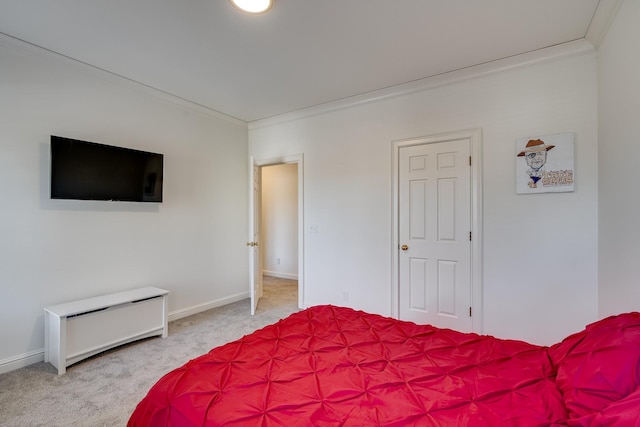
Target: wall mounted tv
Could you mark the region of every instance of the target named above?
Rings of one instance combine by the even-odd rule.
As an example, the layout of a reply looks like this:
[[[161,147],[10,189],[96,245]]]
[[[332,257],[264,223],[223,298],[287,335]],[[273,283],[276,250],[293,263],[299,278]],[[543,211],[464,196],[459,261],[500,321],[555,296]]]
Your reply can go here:
[[[162,202],[163,178],[163,155],[159,154],[61,137],[51,135],[51,199],[99,200],[141,202]]]

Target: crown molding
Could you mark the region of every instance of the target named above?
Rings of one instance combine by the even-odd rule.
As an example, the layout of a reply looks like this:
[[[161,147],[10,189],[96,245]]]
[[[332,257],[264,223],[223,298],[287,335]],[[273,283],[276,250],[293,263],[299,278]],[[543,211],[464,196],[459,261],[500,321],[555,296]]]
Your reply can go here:
[[[5,48],[19,54],[29,53],[46,56],[52,59],[74,64],[87,70],[99,73],[102,77],[119,84],[123,84],[141,92],[158,97],[175,105],[219,119],[231,124],[252,130],[327,113],[422,91],[504,71],[575,55],[595,52],[594,46],[601,42],[620,5],[623,0],[601,0],[595,13],[587,35],[591,40],[587,38],[573,41],[445,73],[339,100],[306,108],[259,120],[247,122],[150,86],[30,43],[0,32],[0,48]]]
[[[431,89],[501,72],[581,54],[596,53],[593,45],[584,38],[573,41],[477,65],[437,75],[375,91],[295,111],[272,117],[249,122],[249,131],[253,130],[340,110]]]
[[[116,84],[125,85],[134,90],[169,102],[181,108],[206,115],[246,129],[247,127],[247,122],[194,102],[148,85],[112,72],[75,59],[70,57],[0,32],[0,48],[3,48],[15,54],[22,55],[28,54],[62,62],[67,64],[71,64],[85,71],[94,73],[100,77]]]
[[[599,48],[607,33],[622,3],[622,0],[600,0],[593,16],[585,37],[597,49]]]

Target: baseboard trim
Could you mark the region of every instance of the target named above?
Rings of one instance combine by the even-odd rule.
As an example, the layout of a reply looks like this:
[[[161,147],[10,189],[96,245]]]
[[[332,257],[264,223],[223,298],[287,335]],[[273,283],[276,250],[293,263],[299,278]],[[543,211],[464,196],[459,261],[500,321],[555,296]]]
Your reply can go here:
[[[22,368],[32,364],[38,363],[44,361],[44,348],[41,349],[4,359],[5,360],[0,360],[0,374],[8,372]]]
[[[274,277],[278,278],[294,280],[298,280],[298,276],[297,274],[285,273],[270,271],[264,270],[261,272],[266,276]]]
[[[250,296],[249,292],[244,292],[237,294],[200,304],[180,310],[168,314],[168,320],[169,322],[193,315],[205,311],[240,301],[249,298]]]
[[[210,309],[219,307],[246,299],[250,297],[249,292],[241,293],[222,298],[173,312],[168,314],[168,320],[169,322],[193,315]],[[30,352],[0,360],[0,374],[6,373],[15,370],[26,367],[30,365],[44,361],[44,347]]]

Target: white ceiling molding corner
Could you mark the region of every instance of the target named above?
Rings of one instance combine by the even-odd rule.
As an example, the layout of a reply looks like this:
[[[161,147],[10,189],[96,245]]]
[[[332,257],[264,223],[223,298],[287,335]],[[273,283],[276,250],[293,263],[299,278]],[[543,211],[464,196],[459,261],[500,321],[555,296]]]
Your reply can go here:
[[[607,32],[617,13],[622,2],[622,0],[600,0],[585,37],[597,50],[605,37]]]

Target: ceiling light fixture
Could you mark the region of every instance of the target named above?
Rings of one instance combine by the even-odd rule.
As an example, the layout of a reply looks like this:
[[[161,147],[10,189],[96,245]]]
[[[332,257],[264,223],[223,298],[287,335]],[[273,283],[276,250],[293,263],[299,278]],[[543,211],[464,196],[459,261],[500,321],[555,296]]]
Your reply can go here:
[[[274,0],[230,0],[232,4],[243,11],[254,14],[258,14],[267,12],[273,5]]]

